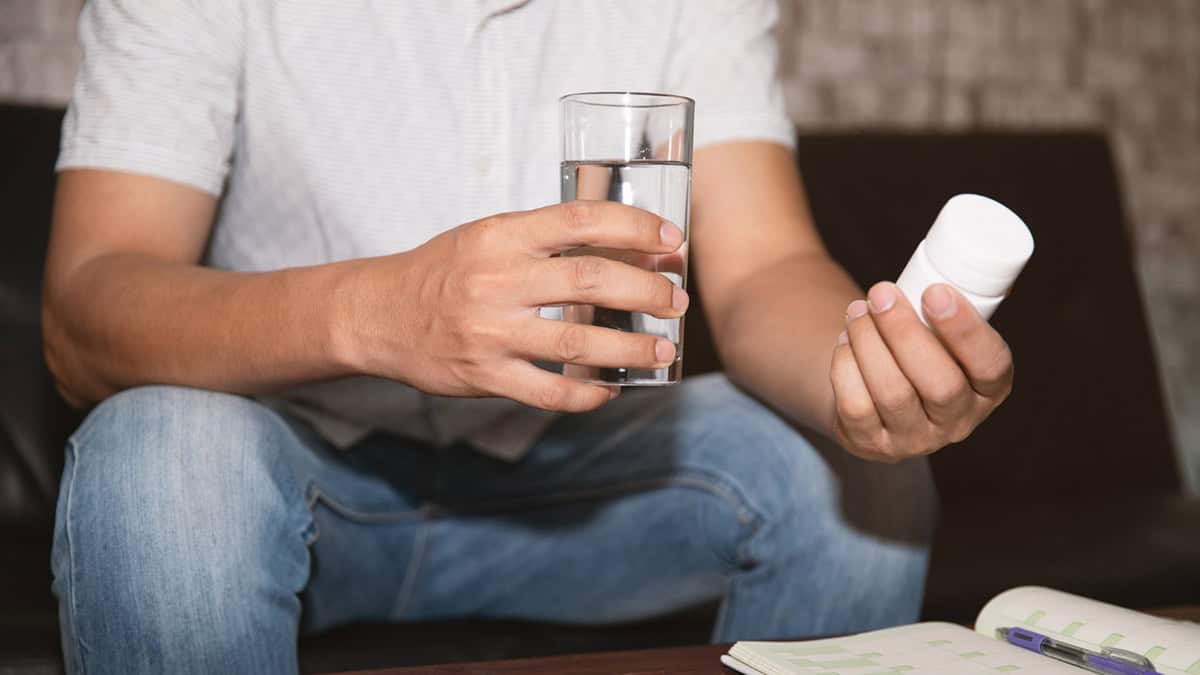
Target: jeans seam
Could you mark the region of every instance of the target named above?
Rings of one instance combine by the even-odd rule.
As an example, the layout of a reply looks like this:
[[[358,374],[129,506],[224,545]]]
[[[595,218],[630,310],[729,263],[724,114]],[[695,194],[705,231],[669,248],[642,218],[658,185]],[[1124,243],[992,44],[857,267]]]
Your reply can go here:
[[[398,620],[402,619],[415,592],[417,579],[424,564],[430,534],[431,524],[423,522],[417,529],[415,536],[414,549],[410,563],[391,613],[391,616]]]
[[[67,489],[65,508],[66,508],[64,534],[67,550],[68,601],[70,605],[70,610],[68,618],[73,639],[76,643],[73,651],[75,663],[79,673],[87,672],[84,666],[84,650],[90,650],[83,638],[77,621],[78,613],[76,566],[72,532],[73,510],[73,499],[79,460],[78,445],[73,436],[67,443],[69,451],[72,455],[70,480]]]
[[[314,508],[319,499],[319,492],[314,482],[310,481],[304,489],[304,499],[308,516],[308,524],[301,531],[301,535],[306,547],[311,548],[320,538],[321,533],[320,528],[314,513]]]
[[[409,521],[420,520],[423,515],[422,509],[412,509],[396,512],[370,513],[348,506],[340,502],[314,482],[308,490],[309,494],[308,498],[310,510],[318,502],[323,503],[332,510],[342,516],[360,523],[371,524],[392,524]]]
[[[742,540],[735,549],[735,563],[740,567],[754,563],[746,551],[750,541],[762,528],[766,520],[762,509],[754,505],[753,501],[736,486],[722,483],[716,478],[710,478],[714,483],[722,486],[727,493],[725,497],[734,507],[739,522],[745,529]],[[704,472],[692,469],[694,473],[704,475]]]

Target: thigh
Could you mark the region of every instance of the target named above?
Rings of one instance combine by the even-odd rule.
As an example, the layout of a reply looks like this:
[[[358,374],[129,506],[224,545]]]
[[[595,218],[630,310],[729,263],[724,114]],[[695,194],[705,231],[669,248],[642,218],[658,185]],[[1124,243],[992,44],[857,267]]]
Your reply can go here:
[[[519,463],[509,463],[483,455],[463,444],[443,450],[435,501],[457,512],[480,512],[619,495],[669,484],[682,484],[732,497],[748,509],[746,493],[755,491],[775,467],[753,459],[782,454],[797,462],[811,458],[811,451],[793,452],[794,444],[808,445],[794,428],[718,374],[690,378],[673,387],[627,390],[603,408],[589,413],[559,417]],[[809,483],[816,489],[824,489],[830,482],[819,477]],[[822,471],[816,464],[808,470]]]
[[[447,512],[432,516],[421,556],[413,569],[413,583],[405,604],[394,617],[399,620],[421,620],[463,617],[516,618],[527,620],[581,623],[604,623],[637,620],[720,598],[728,575],[737,566],[722,547],[714,546],[711,540],[727,538],[740,527],[731,509],[720,495],[679,485],[664,485],[617,497],[574,500],[516,510],[479,514]]]
[[[927,488],[927,471],[923,462],[892,466],[858,460],[820,436],[796,427],[731,383],[723,374],[690,378],[675,387],[627,391],[605,407],[591,413],[562,417],[552,425],[521,462],[509,463],[493,459],[462,445],[443,450],[433,500],[453,512],[480,514],[583,501],[597,501],[666,486],[686,487],[722,498],[744,524],[778,517],[778,510],[804,504],[814,515],[837,510],[845,517],[863,522],[886,519],[883,506]]]
[[[416,563],[414,591],[405,609],[407,618],[478,615],[589,622],[636,619],[719,597],[732,576],[773,554],[767,549],[781,538],[754,538],[770,523],[786,523],[788,545],[817,547],[851,518],[885,536],[918,539],[910,518],[893,516],[897,496],[908,492],[911,470],[891,474],[810,439],[717,374],[688,380],[673,388],[627,392],[597,412],[559,419],[520,464],[506,464],[459,447],[444,451],[434,500],[439,506],[430,523],[421,559]]]
[[[433,513],[411,596],[398,618],[421,619],[466,616],[515,617],[534,620],[599,622],[631,620],[718,598],[728,575],[738,565],[729,542],[737,543],[756,518],[736,483],[710,455],[720,457],[727,425],[703,423],[718,415],[728,420],[743,399],[723,378],[701,378],[667,389],[628,391],[597,412],[560,418],[519,463],[508,463],[481,455],[465,444],[448,448],[440,453]]]

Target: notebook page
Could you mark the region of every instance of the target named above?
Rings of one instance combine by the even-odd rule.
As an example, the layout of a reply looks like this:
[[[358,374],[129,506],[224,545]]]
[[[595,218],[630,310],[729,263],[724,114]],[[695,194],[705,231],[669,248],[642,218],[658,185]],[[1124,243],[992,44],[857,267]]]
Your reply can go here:
[[[986,638],[965,628],[947,623],[921,623],[845,637],[803,642],[738,642],[730,651],[730,655],[766,675],[998,675],[1081,675],[1078,669],[998,641]]]
[[[1103,646],[1118,648],[1138,653],[1149,657],[1159,671],[1168,675],[1200,675],[1200,624],[1163,619],[1050,589],[1038,587],[1019,587],[1002,593],[991,600],[978,615],[975,629],[984,636],[994,637],[996,627],[1022,626],[1068,643],[1095,650]]]

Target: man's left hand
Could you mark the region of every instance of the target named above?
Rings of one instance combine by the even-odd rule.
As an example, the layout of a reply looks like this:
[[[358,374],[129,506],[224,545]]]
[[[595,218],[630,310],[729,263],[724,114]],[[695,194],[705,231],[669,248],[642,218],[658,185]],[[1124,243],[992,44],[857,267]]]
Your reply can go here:
[[[957,290],[940,283],[927,288],[922,299],[924,314],[931,326],[926,328],[909,302],[894,284],[882,281],[871,288],[867,301],[857,299],[847,307],[846,326],[835,347],[830,374],[835,398],[834,436],[849,452],[866,459],[891,463],[933,452],[948,444],[963,440],[1010,394],[1013,377],[1013,360],[1007,343]]]

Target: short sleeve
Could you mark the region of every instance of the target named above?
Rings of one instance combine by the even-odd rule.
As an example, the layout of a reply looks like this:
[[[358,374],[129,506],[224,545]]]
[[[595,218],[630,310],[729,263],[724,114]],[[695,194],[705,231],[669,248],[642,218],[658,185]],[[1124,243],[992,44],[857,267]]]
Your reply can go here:
[[[79,39],[84,53],[64,124],[57,168],[102,168],[156,176],[193,186],[215,195],[220,193],[229,169],[234,140],[242,62],[242,21],[234,0],[88,0],[79,19]]]
[[[715,2],[697,2],[686,0],[682,3],[675,49],[668,70],[668,92],[690,96],[696,100],[694,147],[734,140],[767,140],[793,147],[795,142],[793,126],[787,114],[777,71],[777,44],[773,33],[778,17],[778,9],[774,0],[726,0]]]

